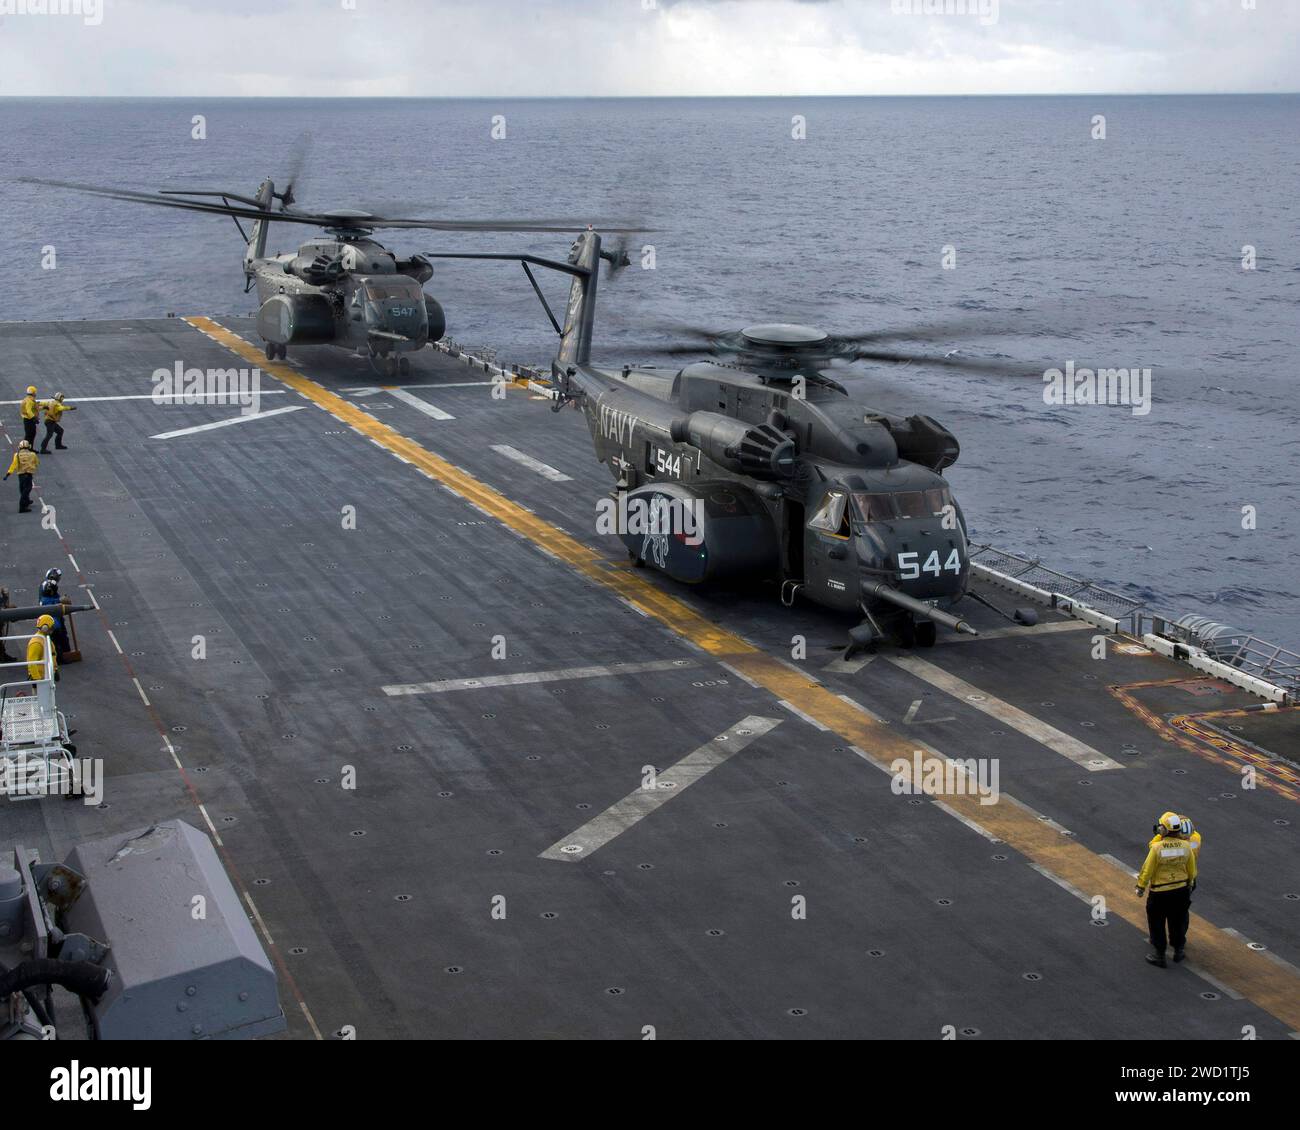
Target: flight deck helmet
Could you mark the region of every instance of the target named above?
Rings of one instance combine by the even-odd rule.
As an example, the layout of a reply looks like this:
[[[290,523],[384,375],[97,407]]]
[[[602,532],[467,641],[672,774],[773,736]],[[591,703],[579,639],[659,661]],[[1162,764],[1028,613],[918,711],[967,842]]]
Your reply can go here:
[[[1158,835],[1176,835],[1181,832],[1182,816],[1172,811],[1167,811],[1160,816],[1158,821],[1153,827],[1153,832]]]

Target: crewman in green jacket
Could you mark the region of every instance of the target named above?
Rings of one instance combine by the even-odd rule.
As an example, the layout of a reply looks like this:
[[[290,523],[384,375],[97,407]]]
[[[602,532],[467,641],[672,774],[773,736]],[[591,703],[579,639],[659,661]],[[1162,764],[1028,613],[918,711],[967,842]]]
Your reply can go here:
[[[1147,916],[1153,952],[1145,956],[1148,962],[1161,968],[1166,968],[1165,952],[1168,944],[1172,945],[1174,962],[1183,962],[1190,912],[1190,896],[1197,879],[1197,853],[1188,839],[1184,838],[1182,817],[1171,811],[1163,813],[1154,828],[1157,837],[1149,844],[1148,854],[1137,878],[1136,892],[1139,898],[1147,893]]]

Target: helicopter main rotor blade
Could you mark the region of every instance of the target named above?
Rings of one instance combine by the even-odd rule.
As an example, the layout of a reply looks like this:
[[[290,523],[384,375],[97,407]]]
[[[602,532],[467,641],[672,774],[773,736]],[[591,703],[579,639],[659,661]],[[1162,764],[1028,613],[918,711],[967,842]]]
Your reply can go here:
[[[257,199],[228,191],[212,190],[169,189],[160,190],[160,195],[183,197],[215,197],[224,200],[234,200],[255,208],[260,208],[261,204]]]
[[[1041,379],[1045,370],[1043,366],[1011,359],[990,359],[958,356],[954,353],[937,356],[902,350],[874,349],[859,347],[852,347],[836,355],[839,359],[850,362],[862,360],[896,364],[909,364],[921,367],[931,366],[978,374]]]
[[[327,226],[331,221],[322,221],[322,217],[301,213],[263,209],[259,207],[209,203],[156,194],[33,177],[19,177],[20,183],[62,188],[104,198],[218,215],[283,222],[301,223],[316,226]],[[210,195],[222,196],[227,194],[214,192]]]
[[[492,219],[450,220],[393,218],[365,213],[347,215],[284,210],[280,211],[252,207],[210,203],[167,195],[32,177],[20,177],[21,183],[63,188],[105,198],[204,213],[275,222],[290,222],[329,229],[350,227],[367,230],[382,228],[463,232],[548,233],[574,234],[593,225],[590,219],[555,219],[533,220]],[[623,225],[620,220],[598,225],[601,231],[619,235],[653,230]]]

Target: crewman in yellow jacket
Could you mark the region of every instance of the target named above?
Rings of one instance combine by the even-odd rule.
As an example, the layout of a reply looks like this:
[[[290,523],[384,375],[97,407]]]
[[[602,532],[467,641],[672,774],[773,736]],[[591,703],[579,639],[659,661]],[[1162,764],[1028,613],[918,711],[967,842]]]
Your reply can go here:
[[[39,466],[39,457],[32,449],[30,442],[25,439],[20,441],[7,472],[2,478],[7,479],[11,474],[18,473],[20,489],[19,513],[28,512],[31,508],[31,493],[35,474]]]
[[[37,390],[36,386],[28,386],[26,396],[20,404],[20,411],[24,432],[24,437],[30,445],[34,443],[37,429],[38,405],[36,398]]]
[[[49,638],[55,619],[49,615],[41,615],[36,622],[36,631],[29,641],[27,651],[28,678],[34,681],[46,678],[45,661],[48,653],[51,660],[55,680],[58,680],[58,658]]]
[[[1165,955],[1167,943],[1172,944],[1174,962],[1183,961],[1190,913],[1190,896],[1197,879],[1197,853],[1182,833],[1182,817],[1171,811],[1163,813],[1154,828],[1156,834],[1137,878],[1136,892],[1139,898],[1147,893],[1147,916],[1153,953],[1146,955],[1147,962],[1162,968],[1166,967]]]
[[[48,453],[48,448],[51,438],[55,438],[55,446],[57,450],[63,450],[67,448],[63,441],[64,431],[60,421],[63,412],[76,410],[76,406],[64,404],[64,392],[58,392],[52,400],[40,402],[45,412],[44,418],[46,429],[39,452],[43,454]]]

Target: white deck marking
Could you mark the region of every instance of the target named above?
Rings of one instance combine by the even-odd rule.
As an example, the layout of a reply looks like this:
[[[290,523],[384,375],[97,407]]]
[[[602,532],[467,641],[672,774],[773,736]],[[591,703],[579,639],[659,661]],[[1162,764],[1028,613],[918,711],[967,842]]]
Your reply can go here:
[[[353,396],[376,395],[399,388],[404,389],[431,389],[477,387],[490,386],[498,383],[493,381],[468,381],[466,382],[439,382],[423,384],[411,384],[400,386],[369,386],[343,389],[342,391]]]
[[[963,815],[942,801],[936,798],[931,798],[931,803],[940,809],[992,843],[999,844],[1003,842],[981,825]]]
[[[736,754],[753,741],[774,729],[782,720],[757,716],[748,716],[729,729],[698,748],[658,775],[654,789],[638,788],[572,833],[539,854],[539,858],[571,862],[581,860],[629,829],[646,816]]]
[[[1058,876],[1042,865],[1031,861],[1029,865],[1032,869],[1080,900],[1091,905],[1091,898],[1069,882]]]
[[[380,390],[385,394],[404,403],[408,404],[425,414],[437,420],[453,420],[455,417],[404,389],[396,388]]]
[[[585,679],[700,667],[696,660],[677,659],[598,666],[566,668],[534,672],[445,680],[412,684],[386,685],[381,688],[386,695],[398,696],[534,684],[575,679]]]
[[[1122,769],[1123,765],[1056,728],[927,661],[914,656],[888,655],[888,661],[970,706],[983,712],[1090,771]]]
[[[933,718],[917,721],[916,715],[923,703],[923,699],[916,699],[911,704],[903,720],[905,724],[922,724],[955,721],[954,716],[946,716],[939,718]]]
[[[253,414],[240,414],[204,424],[157,434],[149,437],[153,439],[168,439],[203,432],[246,422],[303,410],[303,405],[293,405]]]
[[[829,727],[818,721],[786,700],[778,700],[778,704],[789,711],[804,722],[822,732],[829,732]]]
[[[839,673],[850,674],[855,673],[870,663],[876,658],[876,654],[867,654],[851,659],[846,659],[841,656],[831,661],[825,665],[824,670]]]
[[[550,481],[557,482],[572,481],[570,476],[547,464],[533,458],[510,445],[503,444],[491,445],[491,449],[501,455],[537,473]]]
[[[184,393],[174,397],[174,403],[169,403],[165,398],[160,405],[166,407],[184,406],[210,403],[238,403],[238,394],[224,393]],[[70,403],[127,401],[140,400],[155,400],[155,393],[139,394],[98,396],[68,396],[66,400]],[[260,396],[275,395],[285,395],[290,389],[266,389],[258,391]],[[18,405],[22,401],[0,401],[0,405]]]

